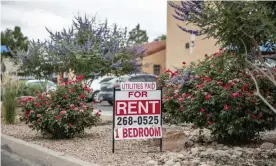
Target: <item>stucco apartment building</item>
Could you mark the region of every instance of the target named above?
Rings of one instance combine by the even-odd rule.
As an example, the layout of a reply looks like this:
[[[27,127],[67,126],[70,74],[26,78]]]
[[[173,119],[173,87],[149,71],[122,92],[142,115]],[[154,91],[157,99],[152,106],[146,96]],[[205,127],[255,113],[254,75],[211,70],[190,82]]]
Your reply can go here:
[[[146,56],[143,57],[142,60],[143,65],[142,70],[142,71],[146,73],[158,75],[164,71],[165,70],[166,58],[166,41],[155,41],[153,42],[144,44],[144,46],[146,50]]]
[[[174,17],[175,11],[173,7],[171,7],[167,2],[167,29],[166,52],[166,57],[165,68],[172,69],[174,69],[174,65],[176,67],[180,67],[182,66],[182,62],[184,61],[188,64],[193,61],[197,62],[196,61],[204,58],[205,54],[210,54],[218,51],[219,49],[219,45],[215,46],[216,39],[206,39],[202,40],[202,39],[207,36],[200,36],[192,37],[192,35],[183,31],[183,30],[178,27],[178,25],[185,27],[187,29],[195,30],[199,28],[191,24],[186,25],[186,22],[183,22],[178,20]],[[182,1],[170,1],[175,4],[180,5]],[[192,38],[194,38],[194,42],[192,42]]]

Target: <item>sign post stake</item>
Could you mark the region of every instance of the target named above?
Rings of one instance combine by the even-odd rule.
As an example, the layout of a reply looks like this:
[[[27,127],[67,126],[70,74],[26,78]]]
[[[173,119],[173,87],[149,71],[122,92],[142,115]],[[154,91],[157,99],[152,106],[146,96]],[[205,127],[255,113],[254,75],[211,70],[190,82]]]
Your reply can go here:
[[[161,120],[160,118],[161,124],[161,129],[162,131],[163,121],[163,115],[162,117],[163,109],[163,92],[162,87],[160,88],[161,92],[161,113],[160,111]],[[163,137],[161,137],[160,140],[160,152],[162,152],[163,144]]]
[[[115,102],[114,104],[115,100],[115,93],[116,89],[114,86],[113,93],[113,117],[112,132],[112,153],[114,153],[115,149],[115,143],[114,134],[115,130],[114,132],[115,126]]]

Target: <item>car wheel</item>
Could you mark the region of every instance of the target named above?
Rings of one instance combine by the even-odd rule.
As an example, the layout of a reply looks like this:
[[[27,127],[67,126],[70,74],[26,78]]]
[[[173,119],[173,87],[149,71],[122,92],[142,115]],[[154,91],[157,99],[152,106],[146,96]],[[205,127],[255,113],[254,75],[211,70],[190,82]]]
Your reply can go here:
[[[92,96],[92,101],[97,102],[97,103],[100,102],[99,97],[99,92],[101,91],[95,91]]]
[[[113,101],[108,101],[108,102],[112,107],[113,105]]]

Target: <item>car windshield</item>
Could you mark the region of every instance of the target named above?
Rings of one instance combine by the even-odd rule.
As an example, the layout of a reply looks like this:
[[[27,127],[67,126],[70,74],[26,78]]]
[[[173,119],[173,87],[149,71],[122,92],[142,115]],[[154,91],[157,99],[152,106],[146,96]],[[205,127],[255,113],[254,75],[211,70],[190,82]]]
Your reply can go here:
[[[265,62],[264,62],[268,67],[273,68],[271,67],[276,67],[276,61],[274,59],[266,58],[265,57]],[[256,65],[263,66],[263,65],[258,59],[255,63]]]
[[[105,78],[100,81],[99,83],[107,82],[115,78],[113,77],[108,77],[110,78]]]
[[[269,66],[267,67],[276,67],[276,60],[270,59],[266,59],[265,63]]]

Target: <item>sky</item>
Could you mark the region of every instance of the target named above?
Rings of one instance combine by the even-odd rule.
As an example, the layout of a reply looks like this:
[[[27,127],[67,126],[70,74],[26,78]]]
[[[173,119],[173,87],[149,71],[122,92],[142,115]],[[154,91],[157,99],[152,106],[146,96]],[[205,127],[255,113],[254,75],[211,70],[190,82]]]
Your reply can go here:
[[[12,29],[16,26],[20,26],[22,33],[30,39],[48,39],[49,35],[45,28],[46,27],[53,31],[59,31],[72,25],[72,20],[78,13],[83,16],[86,14],[87,16],[91,17],[96,15],[98,21],[104,21],[106,18],[110,24],[116,23],[119,27],[126,27],[130,30],[135,27],[139,22],[140,26],[140,29],[146,30],[150,41],[163,34],[166,34],[166,21],[167,9],[166,11],[167,0],[51,0],[45,1],[39,0],[23,1],[1,0],[1,31],[3,31],[7,28]]]

